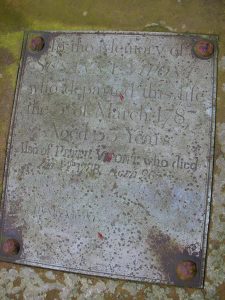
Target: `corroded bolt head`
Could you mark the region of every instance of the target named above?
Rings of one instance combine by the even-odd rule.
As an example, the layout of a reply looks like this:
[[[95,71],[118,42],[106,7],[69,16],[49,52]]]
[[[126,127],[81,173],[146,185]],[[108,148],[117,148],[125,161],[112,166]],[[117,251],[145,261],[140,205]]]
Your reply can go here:
[[[203,59],[207,59],[211,58],[214,52],[214,45],[211,41],[207,40],[200,40],[196,42],[193,48],[194,54],[199,58]]]
[[[196,263],[195,263],[192,261],[182,261],[178,263],[176,270],[177,276],[182,280],[188,280],[192,279],[195,276],[197,272],[197,268]]]
[[[10,238],[6,240],[5,240],[2,246],[2,250],[5,255],[8,256],[13,256],[18,254],[20,250],[20,246],[19,242],[16,239]]]
[[[40,36],[35,36],[37,37],[34,37],[31,39],[30,44],[29,46],[32,51],[37,51],[37,52],[42,50],[45,44],[45,43],[44,39]]]

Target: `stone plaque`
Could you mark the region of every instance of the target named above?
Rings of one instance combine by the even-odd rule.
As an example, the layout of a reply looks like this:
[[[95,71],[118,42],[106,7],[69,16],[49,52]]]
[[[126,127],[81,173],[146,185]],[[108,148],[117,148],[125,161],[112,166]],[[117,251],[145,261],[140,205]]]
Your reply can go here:
[[[110,32],[33,32],[25,35],[10,132],[5,171],[1,228],[1,244],[0,255],[2,260],[29,265],[93,275],[194,287],[202,287],[203,283],[211,191],[215,117],[216,53],[216,37],[158,33]]]

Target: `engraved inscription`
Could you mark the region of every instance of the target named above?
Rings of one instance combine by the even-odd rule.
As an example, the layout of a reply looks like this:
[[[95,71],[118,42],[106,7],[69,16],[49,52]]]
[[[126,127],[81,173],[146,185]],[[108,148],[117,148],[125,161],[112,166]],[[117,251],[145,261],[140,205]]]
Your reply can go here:
[[[38,54],[31,53],[26,46],[16,104],[10,150],[5,197],[9,201],[5,207],[5,216],[13,216],[11,224],[23,232],[23,262],[89,274],[173,284],[180,284],[159,262],[150,237],[156,232],[164,232],[178,245],[180,257],[193,257],[200,262],[204,258],[207,200],[211,176],[211,162],[214,116],[214,58],[200,60],[192,54],[193,41],[197,37],[163,34],[45,33],[46,47]],[[201,280],[196,285],[201,286]]]

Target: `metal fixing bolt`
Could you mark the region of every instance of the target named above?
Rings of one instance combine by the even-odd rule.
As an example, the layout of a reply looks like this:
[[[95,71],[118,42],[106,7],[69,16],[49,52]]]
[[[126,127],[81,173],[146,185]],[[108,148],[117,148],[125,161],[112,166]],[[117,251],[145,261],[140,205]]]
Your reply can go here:
[[[208,59],[212,57],[214,53],[214,44],[209,40],[200,40],[196,42],[193,48],[193,51],[196,56],[201,59]]]
[[[38,36],[33,37],[30,41],[29,46],[30,50],[37,52],[40,51],[44,48],[45,42],[43,38],[44,37]]]
[[[10,238],[6,239],[3,243],[2,248],[2,252],[7,256],[14,256],[18,254],[20,250],[20,244],[16,239],[12,238]]]
[[[191,261],[183,261],[179,262],[176,268],[176,272],[179,279],[184,280],[189,280],[194,278],[197,272],[197,267],[195,262]]]

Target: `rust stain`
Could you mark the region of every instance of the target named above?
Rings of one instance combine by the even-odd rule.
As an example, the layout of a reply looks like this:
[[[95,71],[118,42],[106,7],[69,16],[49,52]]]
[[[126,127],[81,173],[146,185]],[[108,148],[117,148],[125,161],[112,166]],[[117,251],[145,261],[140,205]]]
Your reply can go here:
[[[129,300],[133,300],[134,298],[130,295],[129,291],[127,291],[123,286],[124,284],[125,283],[120,281],[117,286],[114,294],[114,298],[111,299],[115,299],[122,300],[124,299]]]
[[[17,277],[13,282],[13,287],[19,287],[20,286],[22,281],[20,277]]]
[[[106,162],[110,162],[111,161],[113,157],[113,153],[111,152],[107,152],[104,157],[103,161]]]
[[[59,300],[61,299],[60,294],[61,291],[58,289],[53,289],[48,291],[47,290],[45,297],[46,300],[52,300],[52,299],[56,300],[60,299]]]
[[[223,300],[225,300],[225,282],[221,284],[217,287],[217,291],[218,299]]]
[[[124,101],[124,97],[122,93],[119,93],[119,97],[122,103]]]
[[[112,300],[116,299],[112,293],[109,293],[105,292],[104,295],[104,300]]]
[[[184,286],[188,286],[191,283],[192,286],[198,286],[200,278],[200,271],[198,271],[196,275],[192,279],[186,280],[182,280],[177,276],[176,272],[176,268],[178,264],[182,261],[191,261],[195,263],[197,267],[197,270],[200,270],[200,261],[199,257],[201,257],[201,253],[193,251],[190,255],[191,246],[185,247],[185,248],[181,246],[174,240],[168,235],[164,233],[157,227],[153,227],[149,232],[147,242],[150,247],[154,252],[163,273],[172,280],[175,284],[179,284]]]
[[[104,240],[104,235],[100,232],[98,232],[98,238],[102,240]]]
[[[18,271],[22,268],[24,268],[19,265],[15,265],[11,263],[6,262],[2,262],[1,260],[1,268],[3,268],[7,270],[12,269],[14,269]]]
[[[176,300],[180,300],[180,298],[176,291],[176,288],[172,287],[174,288],[171,288],[169,293],[168,296],[172,298],[170,299]]]

